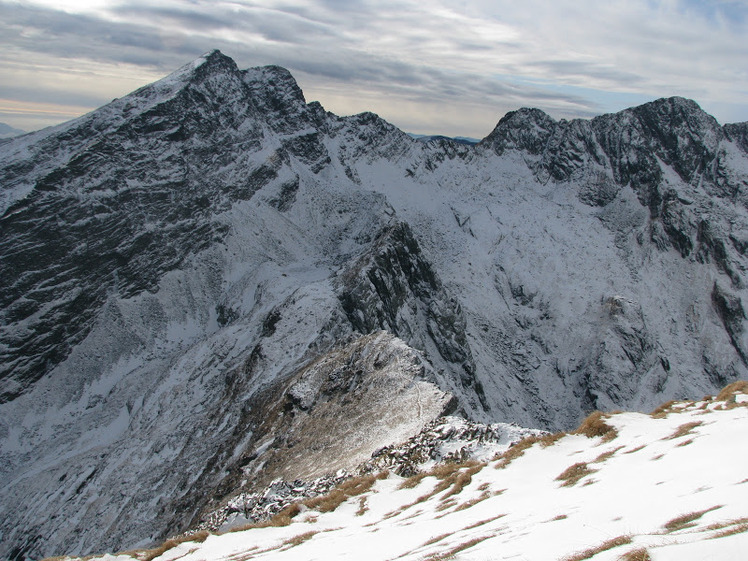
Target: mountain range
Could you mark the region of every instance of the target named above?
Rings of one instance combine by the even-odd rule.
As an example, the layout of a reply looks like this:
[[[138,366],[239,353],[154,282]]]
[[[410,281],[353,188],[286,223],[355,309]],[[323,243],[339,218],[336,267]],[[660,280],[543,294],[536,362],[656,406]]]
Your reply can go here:
[[[231,59],[214,50],[170,75],[76,120],[0,143],[0,555],[15,560],[144,546],[197,526],[232,496],[264,487],[276,480],[309,479],[357,466],[383,447],[405,440],[447,413],[482,423],[501,422],[548,430],[569,430],[594,409],[650,410],[664,401],[710,394],[748,373],[748,338],[744,306],[748,260],[748,123],[721,125],[691,100],[672,97],[590,120],[557,121],[535,108],[507,113],[488,136],[473,146],[446,138],[420,142],[370,112],[341,118],[306,100],[289,71],[273,66],[240,70]]]

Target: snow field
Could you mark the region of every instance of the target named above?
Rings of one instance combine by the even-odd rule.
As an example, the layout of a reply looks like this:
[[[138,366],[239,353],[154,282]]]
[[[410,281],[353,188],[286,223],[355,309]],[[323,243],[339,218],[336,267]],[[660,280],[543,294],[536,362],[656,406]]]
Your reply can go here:
[[[748,541],[748,453],[742,445],[748,426],[748,394],[729,392],[720,399],[676,403],[652,414],[620,413],[602,417],[613,430],[601,438],[567,433],[545,447],[538,441],[502,468],[500,461],[437,466],[428,474],[406,479],[390,474],[359,495],[353,494],[331,513],[304,507],[288,526],[255,528],[209,537],[201,544],[186,541],[156,557],[160,561],[326,560],[343,559],[378,560],[435,560],[440,559],[481,560],[594,560],[647,559],[627,554],[636,551],[654,561],[697,559],[743,560]],[[102,556],[101,560],[130,560],[130,556]],[[577,477],[565,478],[570,469]]]

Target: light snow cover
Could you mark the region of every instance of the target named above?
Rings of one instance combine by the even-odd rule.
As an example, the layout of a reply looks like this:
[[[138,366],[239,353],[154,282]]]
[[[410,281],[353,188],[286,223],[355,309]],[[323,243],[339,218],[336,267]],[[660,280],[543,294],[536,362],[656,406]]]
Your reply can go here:
[[[0,406],[0,556],[34,559],[54,553],[79,553],[148,545],[197,524],[204,515],[263,477],[297,477],[302,455],[316,475],[329,464],[365,455],[429,421],[450,394],[456,411],[473,421],[511,423],[550,430],[569,429],[593,409],[649,411],[661,401],[701,397],[748,373],[748,332],[744,304],[748,295],[748,160],[740,126],[723,130],[694,103],[672,98],[591,121],[556,122],[536,110],[519,110],[476,146],[416,141],[371,113],[340,118],[307,101],[289,73],[275,66],[240,71],[230,59],[214,51],[167,77],[71,122],[0,144],[0,196],[3,294],[9,303],[0,313],[1,391],[12,397]],[[338,388],[331,400],[323,376],[306,386],[300,378],[318,360],[379,329],[401,338],[392,357],[421,356],[405,378],[399,364],[385,376],[357,375],[363,355],[348,363],[362,402]],[[386,493],[398,485],[395,477],[377,483],[364,519],[379,524],[354,534],[395,537],[399,515],[382,521],[382,510],[404,504],[415,491]],[[453,516],[430,499],[408,511],[433,525],[483,511],[486,503],[505,513],[497,496]],[[498,520],[411,553],[417,544],[396,554],[428,555],[502,527]],[[352,412],[349,441],[339,438],[328,459],[319,434],[335,441],[341,409]],[[571,459],[561,453],[582,437],[567,437],[548,450],[549,458]],[[282,555],[308,554],[325,533]],[[371,428],[371,419],[403,426],[402,432]],[[506,518],[533,529],[518,506]],[[270,548],[274,530],[252,533]],[[600,469],[629,459],[618,452]],[[579,541],[592,544],[610,529],[602,533],[585,535]],[[576,498],[582,483],[557,495]],[[416,490],[422,495],[434,481],[427,478]],[[304,447],[289,428],[304,430]],[[431,408],[412,407],[430,395]],[[686,453],[702,439],[675,452]]]
[[[202,543],[184,537],[165,544],[162,548],[93,558],[104,560],[156,559],[160,561],[340,560],[500,560],[631,560],[678,561],[704,559],[743,561],[748,544],[748,454],[744,445],[748,423],[746,383],[732,385],[716,398],[669,404],[652,414],[616,413],[582,425],[577,433],[541,438],[514,458],[511,448],[505,457],[483,463],[445,464],[422,476],[406,479],[390,474],[369,477],[356,492],[352,483],[340,487],[349,497],[329,513],[323,500],[302,505],[288,525],[258,527],[209,536]]]

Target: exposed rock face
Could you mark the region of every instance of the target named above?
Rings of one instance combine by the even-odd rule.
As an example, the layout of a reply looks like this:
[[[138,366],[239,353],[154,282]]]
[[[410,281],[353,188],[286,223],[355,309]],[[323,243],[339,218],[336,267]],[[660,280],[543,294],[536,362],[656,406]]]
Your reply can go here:
[[[647,409],[674,397],[699,397],[748,374],[745,305],[748,258],[748,125],[721,125],[690,101],[673,97],[588,121],[557,121],[533,108],[509,113],[476,147],[445,140],[418,142],[372,113],[340,118],[307,101],[288,71],[274,66],[240,71],[232,60],[214,51],[167,77],[74,121],[0,143],[0,403],[0,556],[16,559],[133,546],[188,528],[208,506],[231,494],[250,470],[290,478],[315,474],[323,461],[346,460],[387,443],[357,436],[371,419],[383,420],[388,430],[414,431],[448,406],[474,420],[514,422],[544,428],[570,428],[592,408]],[[308,464],[293,461],[294,448],[307,451]]]

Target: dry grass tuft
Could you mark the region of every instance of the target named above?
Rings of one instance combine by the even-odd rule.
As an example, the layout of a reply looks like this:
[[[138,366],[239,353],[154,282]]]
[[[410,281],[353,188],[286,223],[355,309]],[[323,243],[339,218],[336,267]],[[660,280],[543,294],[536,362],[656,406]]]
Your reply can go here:
[[[748,517],[742,517],[744,518],[735,519],[712,524],[705,529],[712,531],[716,530],[720,530],[734,525],[748,524]]]
[[[567,435],[564,431],[558,433],[546,434],[539,436],[530,436],[523,439],[513,445],[506,451],[495,459],[497,459],[496,469],[504,469],[515,459],[522,456],[527,449],[538,443],[543,447],[549,447],[562,438]]]
[[[666,402],[656,408],[650,415],[652,418],[661,419],[666,417],[669,413],[673,412],[673,406],[681,402],[674,400]]]
[[[744,518],[735,519],[710,525],[707,528],[707,530],[713,531],[722,530],[709,538],[712,539],[716,539],[733,535],[740,533],[748,532],[748,517],[742,517]]]
[[[430,545],[432,545],[447,538],[453,534],[450,533],[446,533],[433,537],[425,542],[421,547],[426,547]]]
[[[289,549],[298,546],[312,538],[314,536],[320,532],[316,531],[311,531],[293,537],[285,541],[281,546]]]
[[[616,448],[607,452],[601,454],[595,459],[590,463],[600,463],[604,462],[610,458],[614,455],[626,446],[620,446]]]
[[[135,554],[140,561],[151,561],[159,556],[183,543],[190,542],[202,543],[212,534],[205,530],[191,534],[187,534],[174,537],[167,539],[160,545],[154,548],[143,550]]]
[[[735,393],[741,393],[748,394],[748,381],[736,381],[722,389],[716,398],[716,400],[720,401],[731,402],[735,403]]]
[[[491,492],[485,491],[478,497],[464,502],[455,508],[455,512],[456,512],[468,509],[491,497]]]
[[[637,548],[639,549],[632,550],[623,555],[624,556],[619,557],[619,561],[653,561],[648,551],[644,548]]]
[[[666,437],[662,438],[662,440],[671,440],[679,438],[693,433],[693,429],[703,424],[702,422],[698,421],[693,422],[685,423],[679,426],[674,433]]]
[[[645,448],[647,446],[645,445],[641,445],[637,447],[627,451],[623,453],[625,454],[631,454],[639,451]]]
[[[677,447],[683,447],[692,444],[694,441],[694,439],[689,439],[678,444]]]
[[[710,538],[712,539],[716,539],[725,537],[737,534],[742,533],[748,532],[748,522],[743,524],[737,525],[719,532]]]
[[[410,489],[415,487],[424,479],[430,476],[442,480],[451,476],[456,472],[465,467],[472,467],[478,463],[474,461],[469,461],[464,463],[459,463],[449,462],[435,466],[431,470],[419,473],[416,474],[406,479],[399,485],[398,489]]]
[[[464,488],[471,483],[473,476],[485,467],[485,464],[475,464],[466,469],[455,472],[451,475],[443,480],[436,488],[436,493],[440,492],[451,486],[451,488],[443,495],[442,500],[460,493]]]
[[[425,558],[428,561],[442,561],[451,559],[458,553],[474,546],[492,537],[493,536],[482,536],[463,543],[455,547],[444,553],[434,554]]]
[[[367,497],[364,496],[359,498],[359,508],[356,513],[356,516],[362,516],[369,510],[367,506]]]
[[[695,526],[694,522],[702,517],[706,513],[722,508],[722,505],[718,505],[702,511],[696,511],[679,516],[669,521],[663,526],[668,533],[678,531],[687,528]]]
[[[435,508],[436,512],[442,512],[448,509],[457,505],[459,502],[455,499],[449,499],[445,500],[442,500],[438,506]]]
[[[596,472],[597,470],[590,469],[587,463],[581,462],[569,467],[556,478],[557,481],[563,481],[562,486],[566,487],[573,486],[586,476]]]
[[[343,482],[327,494],[305,500],[303,504],[310,509],[316,510],[323,513],[334,511],[344,502],[349,498],[360,495],[370,490],[377,480],[385,479],[388,475],[387,471],[374,475],[366,475],[349,479]]]
[[[570,556],[563,558],[563,561],[583,561],[589,559],[602,552],[624,545],[632,543],[632,538],[627,535],[622,535],[604,542],[596,547],[581,551]]]
[[[301,506],[297,503],[293,503],[283,509],[267,520],[247,524],[229,529],[226,533],[234,533],[257,528],[278,527],[282,527],[290,525],[293,518],[301,512]]]
[[[573,433],[583,435],[589,438],[602,437],[603,442],[608,442],[614,439],[618,436],[617,430],[605,422],[606,415],[599,411],[594,411],[586,418]]]
[[[495,521],[501,518],[506,516],[506,514],[502,513],[491,518],[479,521],[468,526],[462,529],[462,531],[467,531],[484,525]]]

